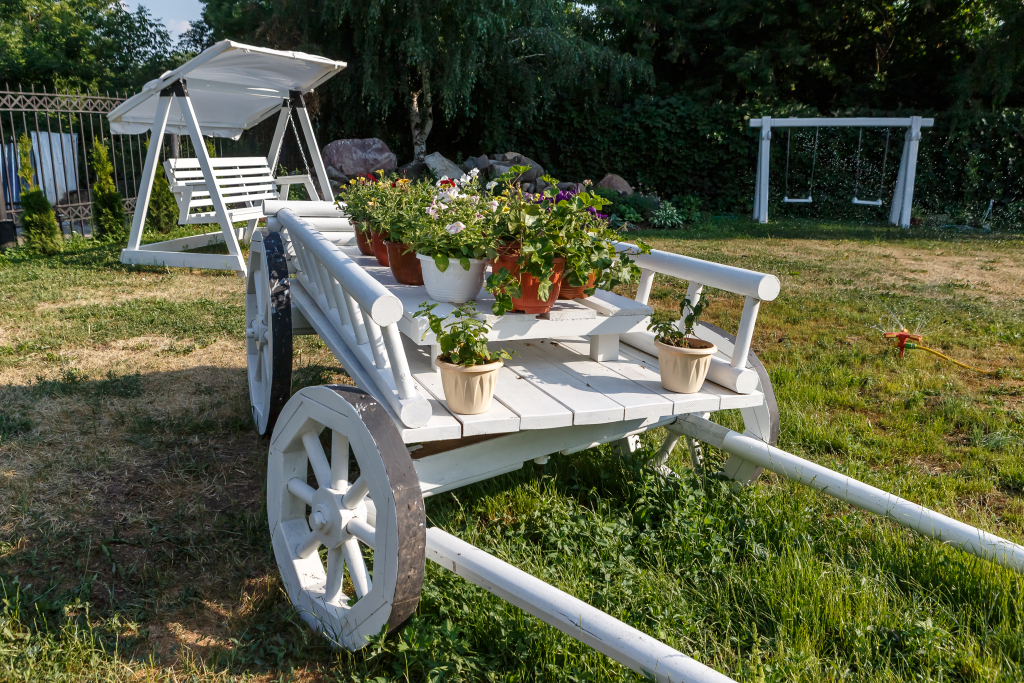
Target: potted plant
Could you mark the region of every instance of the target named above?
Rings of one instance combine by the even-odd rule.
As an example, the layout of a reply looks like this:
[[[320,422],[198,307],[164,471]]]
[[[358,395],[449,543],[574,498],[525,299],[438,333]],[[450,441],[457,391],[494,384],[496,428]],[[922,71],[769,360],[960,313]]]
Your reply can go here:
[[[387,253],[387,260],[397,283],[421,287],[424,283],[421,263],[413,246],[408,243],[409,235],[414,233],[416,228],[415,214],[418,207],[422,204],[424,197],[424,187],[430,187],[426,183],[414,184],[406,178],[391,181],[395,197],[390,223],[390,228],[384,242]]]
[[[377,179],[371,174],[366,174],[350,180],[348,185],[342,188],[337,203],[338,207],[343,209],[352,223],[360,253],[367,256],[374,255],[369,232],[370,224],[370,218],[369,203],[372,198],[372,187]]]
[[[483,413],[489,410],[497,379],[497,372],[503,365],[503,360],[512,357],[506,350],[490,351],[487,346],[488,323],[475,317],[477,313],[474,303],[457,306],[448,316],[442,318],[432,313],[437,304],[423,303],[416,312],[416,317],[427,317],[429,328],[434,334],[441,352],[436,361],[440,371],[444,395],[449,409],[456,413],[470,415]],[[443,323],[450,318],[454,319],[446,327]]]
[[[408,232],[407,241],[415,251],[422,267],[423,279],[428,295],[435,301],[454,304],[461,304],[475,299],[483,288],[487,254],[491,239],[488,227],[488,216],[494,209],[486,204],[477,192],[476,173],[471,173],[458,180],[443,178],[437,182],[429,204],[418,211],[414,219],[416,227]]]
[[[715,345],[692,336],[694,329],[699,323],[699,319],[708,306],[706,295],[702,290],[694,303],[687,296],[680,304],[680,319],[685,329],[681,332],[677,321],[664,320],[650,323],[648,329],[655,331],[655,345],[658,350],[659,366],[662,384],[667,390],[679,393],[695,393],[701,389],[710,367],[711,357],[717,350]]]

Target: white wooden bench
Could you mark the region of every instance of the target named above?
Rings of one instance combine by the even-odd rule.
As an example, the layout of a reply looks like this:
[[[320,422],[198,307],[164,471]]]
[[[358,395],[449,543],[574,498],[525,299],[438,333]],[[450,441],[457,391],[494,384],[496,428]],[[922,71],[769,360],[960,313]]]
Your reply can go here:
[[[262,203],[266,200],[286,200],[291,185],[303,184],[311,200],[319,197],[310,175],[294,175],[275,178],[265,157],[228,157],[210,159],[221,194],[228,209],[228,217],[232,223],[247,221],[248,225],[240,238],[246,241],[250,239],[258,220],[264,218]],[[214,224],[219,222],[211,195],[198,160],[194,158],[168,159],[162,163],[171,189],[179,208],[178,224],[183,225]]]

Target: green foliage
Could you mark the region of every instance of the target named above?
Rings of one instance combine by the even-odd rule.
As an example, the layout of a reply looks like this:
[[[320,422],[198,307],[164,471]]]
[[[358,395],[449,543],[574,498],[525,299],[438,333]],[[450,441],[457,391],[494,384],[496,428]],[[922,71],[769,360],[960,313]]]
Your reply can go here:
[[[415,313],[415,317],[427,317],[429,328],[434,334],[441,351],[440,359],[446,362],[465,367],[491,363],[498,360],[512,358],[506,350],[490,351],[487,346],[487,336],[490,326],[487,321],[476,318],[477,312],[474,302],[470,302],[456,307],[453,311],[443,318],[431,313],[439,304],[422,303]],[[445,327],[444,322],[450,318],[455,319]]]
[[[655,331],[657,340],[668,345],[680,347],[688,346],[688,339],[693,337],[694,329],[699,323],[701,315],[707,310],[709,303],[704,289],[701,290],[696,302],[691,303],[690,297],[684,297],[679,306],[680,316],[679,320],[671,320],[664,318],[653,319],[648,326],[649,330]],[[681,321],[683,330],[678,329]]]
[[[682,205],[678,208],[675,203],[666,201],[662,203],[660,207],[651,212],[649,216],[649,224],[656,229],[681,229],[700,218],[700,198],[693,195],[680,196]]]
[[[127,239],[127,219],[123,203],[123,197],[117,190],[113,178],[113,166],[109,158],[105,142],[96,138],[93,143],[91,166],[95,180],[92,190],[93,201],[92,205],[94,234],[96,239],[114,242],[122,242]]]
[[[21,193],[21,203],[23,210],[21,217],[21,224],[26,250],[48,256],[59,253],[63,250],[65,241],[52,207],[41,188]]]
[[[34,172],[31,153],[32,149],[31,139],[27,134],[23,133],[18,140],[18,149],[19,159],[18,176],[21,180],[22,184],[22,190],[26,192],[30,192],[36,189],[34,178]]]
[[[163,172],[158,171],[155,175],[146,218],[146,227],[160,233],[165,234],[176,228],[178,224],[179,208],[169,188],[169,183]]]

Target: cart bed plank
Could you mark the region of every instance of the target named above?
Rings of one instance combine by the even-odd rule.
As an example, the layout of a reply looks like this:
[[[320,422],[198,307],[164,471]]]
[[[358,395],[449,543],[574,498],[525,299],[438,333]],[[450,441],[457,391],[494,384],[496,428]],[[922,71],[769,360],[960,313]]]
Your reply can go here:
[[[492,347],[501,347],[520,354],[505,362],[508,368],[572,411],[574,425],[591,424],[619,421],[624,420],[624,410],[623,406],[605,396],[574,375],[542,358],[536,351],[535,342],[491,342]]]

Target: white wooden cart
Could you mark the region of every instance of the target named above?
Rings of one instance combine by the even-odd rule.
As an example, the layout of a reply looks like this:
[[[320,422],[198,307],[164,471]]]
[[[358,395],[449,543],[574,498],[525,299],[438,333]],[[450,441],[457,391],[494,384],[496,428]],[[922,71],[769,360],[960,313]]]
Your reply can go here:
[[[438,352],[432,336],[413,312],[427,297],[423,287],[399,285],[373,258],[361,256],[349,239],[322,235],[317,223],[338,221],[341,211],[329,203],[265,202],[269,232],[257,232],[252,243],[246,293],[247,354],[253,415],[260,433],[269,434],[268,513],[275,554],[289,597],[307,622],[342,647],[360,649],[371,635],[400,628],[416,610],[427,558],[637,671],[662,681],[727,681],[732,679],[437,528],[426,528],[423,498],[518,469],[528,460],[543,464],[552,454],[577,452],[607,442],[632,451],[641,432],[664,426],[669,433],[653,465],[661,468],[680,438],[686,437],[695,466],[700,466],[700,441],[730,454],[722,473],[740,484],[751,483],[764,468],[1018,571],[1024,570],[1024,548],[777,449],[779,415],[769,377],[750,347],[759,305],[776,297],[781,287],[776,277],[660,251],[636,257],[643,272],[636,300],[605,292],[576,302],[559,302],[548,315],[509,314],[493,321],[491,344],[518,352],[500,372],[492,408],[482,415],[463,416],[449,411],[432,360]],[[705,285],[745,298],[736,336],[704,323],[697,333],[719,347],[708,381],[697,394],[677,395],[662,388],[647,322],[652,310],[647,304],[655,274],[686,280],[691,298]],[[303,388],[290,398],[292,334],[318,334],[359,388],[337,385]],[[739,408],[746,429],[742,435],[709,421],[710,412]],[[477,307],[488,312],[490,296],[481,291]],[[371,566],[365,561],[362,545],[373,549]],[[318,552],[327,547],[326,566]]]
[[[330,200],[329,180],[302,97],[344,69],[346,63],[298,52],[277,51],[223,40],[181,66],[146,84],[141,91],[108,113],[112,133],[124,134],[151,132],[128,243],[121,255],[122,263],[233,270],[244,276],[245,265],[238,239],[249,241],[262,215],[262,202],[268,199],[286,198],[289,186],[303,184],[311,198],[320,198],[313,179]],[[141,241],[164,134],[189,135],[196,157],[164,160],[163,169],[178,205],[180,225],[217,224],[218,231],[142,245]],[[267,157],[210,158],[203,136],[237,139],[244,132],[276,114],[277,120]],[[290,122],[307,167],[306,174],[276,177],[277,163]],[[185,250],[226,242],[228,255],[191,253]],[[248,224],[243,230],[233,227],[239,221]]]

